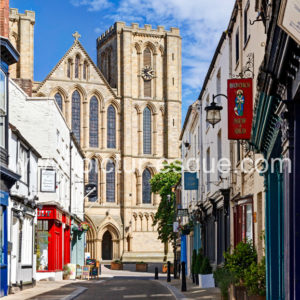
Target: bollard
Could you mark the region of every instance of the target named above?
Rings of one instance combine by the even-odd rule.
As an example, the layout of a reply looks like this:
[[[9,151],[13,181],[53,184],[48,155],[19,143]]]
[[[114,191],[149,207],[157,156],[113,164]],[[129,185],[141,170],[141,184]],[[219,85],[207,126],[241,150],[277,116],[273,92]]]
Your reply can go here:
[[[174,260],[174,269],[173,267],[174,277],[172,278],[177,279],[177,260]]]
[[[182,282],[181,291],[183,291],[183,292],[187,290],[186,285],[186,281],[185,266],[185,262],[182,262]]]
[[[170,266],[170,261],[168,261],[167,264],[167,282],[171,282]]]
[[[160,279],[158,277],[158,267],[155,267],[155,280],[156,280]]]
[[[178,276],[179,274],[178,278],[180,279],[181,275],[181,264],[179,261],[178,268]]]

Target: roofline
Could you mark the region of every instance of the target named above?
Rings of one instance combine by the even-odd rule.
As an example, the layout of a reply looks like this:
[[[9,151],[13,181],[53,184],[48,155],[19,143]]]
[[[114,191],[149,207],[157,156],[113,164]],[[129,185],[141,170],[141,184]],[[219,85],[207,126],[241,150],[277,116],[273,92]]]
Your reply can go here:
[[[188,109],[185,119],[182,129],[180,134],[179,139],[181,141],[186,127],[189,119],[190,113],[191,115],[192,108],[192,104],[191,104]]]
[[[226,38],[227,33],[225,32],[223,32],[220,39],[216,49],[212,60],[207,73],[200,93],[198,99],[199,100],[201,101],[201,99],[205,91],[206,86],[208,82],[213,69],[217,58],[220,53],[220,50],[222,46],[224,41]]]
[[[70,130],[70,135],[71,139],[75,145],[78,151],[82,157],[83,158],[85,157],[83,151],[76,138],[73,132],[73,131]]]
[[[29,149],[30,150],[38,157],[36,158],[42,158],[42,157],[36,149],[28,142],[17,128],[17,127],[10,123],[9,122],[9,126],[13,133],[26,145]]]

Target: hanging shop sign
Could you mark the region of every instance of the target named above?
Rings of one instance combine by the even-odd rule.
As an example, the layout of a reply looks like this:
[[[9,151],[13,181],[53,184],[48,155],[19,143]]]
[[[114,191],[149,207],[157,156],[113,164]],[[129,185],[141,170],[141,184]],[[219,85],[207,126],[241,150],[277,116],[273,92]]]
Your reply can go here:
[[[176,233],[178,232],[179,224],[179,222],[173,222],[173,232]]]
[[[282,0],[278,19],[278,25],[291,37],[296,41],[296,43],[300,44],[300,4],[299,0]]]
[[[56,192],[56,171],[52,169],[41,169],[41,188],[40,186],[41,192]]]
[[[184,172],[184,189],[187,190],[198,190],[198,182],[197,173],[195,172]]]
[[[228,80],[227,92],[228,96],[228,139],[239,140],[249,140],[251,137],[251,133],[253,114],[253,99],[252,78],[248,78],[246,79],[232,79]]]

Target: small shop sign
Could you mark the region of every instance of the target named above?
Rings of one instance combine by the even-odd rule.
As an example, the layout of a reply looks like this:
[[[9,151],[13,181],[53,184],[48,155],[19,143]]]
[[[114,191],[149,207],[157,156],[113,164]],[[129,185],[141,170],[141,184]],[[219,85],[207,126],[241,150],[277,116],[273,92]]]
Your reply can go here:
[[[278,19],[278,26],[282,28],[288,35],[296,41],[296,43],[300,44],[300,4],[299,0],[282,0]]]
[[[180,217],[184,217],[188,216],[188,209],[178,209],[177,212],[177,216]]]
[[[52,169],[41,169],[41,187],[40,185],[41,192],[56,192],[56,171]]]
[[[195,172],[184,172],[184,189],[187,190],[198,190],[198,182],[197,173]]]
[[[228,100],[228,139],[237,140],[249,140],[251,137],[251,133],[253,114],[253,95],[252,78],[248,78],[244,79],[229,79],[227,88]]]

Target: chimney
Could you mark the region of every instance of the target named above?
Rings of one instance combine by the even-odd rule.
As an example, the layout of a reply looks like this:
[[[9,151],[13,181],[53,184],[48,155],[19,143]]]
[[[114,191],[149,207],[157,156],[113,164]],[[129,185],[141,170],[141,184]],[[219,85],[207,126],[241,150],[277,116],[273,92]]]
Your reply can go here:
[[[9,0],[1,0],[0,3],[0,36],[2,36],[6,38],[9,38]]]

